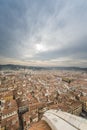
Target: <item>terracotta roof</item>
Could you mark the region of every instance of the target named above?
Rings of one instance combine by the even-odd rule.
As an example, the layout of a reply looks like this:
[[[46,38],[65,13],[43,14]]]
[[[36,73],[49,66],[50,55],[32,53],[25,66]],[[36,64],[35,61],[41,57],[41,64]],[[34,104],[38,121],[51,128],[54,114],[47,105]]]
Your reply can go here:
[[[46,122],[41,120],[42,121],[38,121],[40,122],[33,124],[35,125],[30,126],[32,127],[28,129],[31,130],[51,130],[51,129]]]
[[[80,101],[84,101],[87,102],[87,97],[85,96],[81,96],[80,99]]]

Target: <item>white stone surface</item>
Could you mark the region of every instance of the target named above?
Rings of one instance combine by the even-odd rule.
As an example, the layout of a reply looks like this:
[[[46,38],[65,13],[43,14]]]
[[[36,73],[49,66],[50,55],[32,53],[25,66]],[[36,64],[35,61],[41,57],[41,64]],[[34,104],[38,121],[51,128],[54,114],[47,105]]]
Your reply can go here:
[[[78,117],[74,115],[64,112],[55,110],[50,110],[46,112],[43,116],[42,120],[45,120],[49,125],[52,129],[53,130],[87,130],[87,120],[80,117]]]

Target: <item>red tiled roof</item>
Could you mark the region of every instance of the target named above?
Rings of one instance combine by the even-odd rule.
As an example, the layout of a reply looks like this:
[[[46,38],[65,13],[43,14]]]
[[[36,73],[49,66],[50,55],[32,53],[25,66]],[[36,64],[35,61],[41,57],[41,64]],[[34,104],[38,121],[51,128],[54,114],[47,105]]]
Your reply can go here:
[[[46,122],[41,120],[40,122],[39,120],[39,122],[32,125],[30,129],[29,127],[29,130],[51,130],[51,129]]]

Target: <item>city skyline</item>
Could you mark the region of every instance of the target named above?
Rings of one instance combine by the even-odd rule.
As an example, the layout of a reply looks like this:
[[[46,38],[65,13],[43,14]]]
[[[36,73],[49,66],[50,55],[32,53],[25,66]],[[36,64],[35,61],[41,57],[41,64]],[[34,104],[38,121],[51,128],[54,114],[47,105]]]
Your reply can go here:
[[[70,66],[87,67],[87,2],[84,0],[79,1],[79,0],[75,1],[75,0],[71,1],[67,0],[68,1],[62,0],[43,0],[45,1],[39,0],[18,0],[13,1],[9,0],[1,0],[0,3],[0,64],[15,64],[24,65],[45,66]]]

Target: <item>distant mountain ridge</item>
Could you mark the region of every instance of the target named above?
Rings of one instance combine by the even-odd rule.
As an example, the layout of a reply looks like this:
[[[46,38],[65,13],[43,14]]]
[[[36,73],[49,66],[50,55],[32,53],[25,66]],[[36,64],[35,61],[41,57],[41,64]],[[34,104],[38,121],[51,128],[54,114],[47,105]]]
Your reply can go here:
[[[10,69],[8,70],[13,70],[26,69],[39,70],[78,70],[79,71],[80,70],[87,71],[87,68],[73,67],[43,67],[39,66],[41,67],[37,66],[32,66],[18,65],[11,64],[8,64],[4,65],[0,65],[0,70],[5,70],[3,69],[7,70]]]

